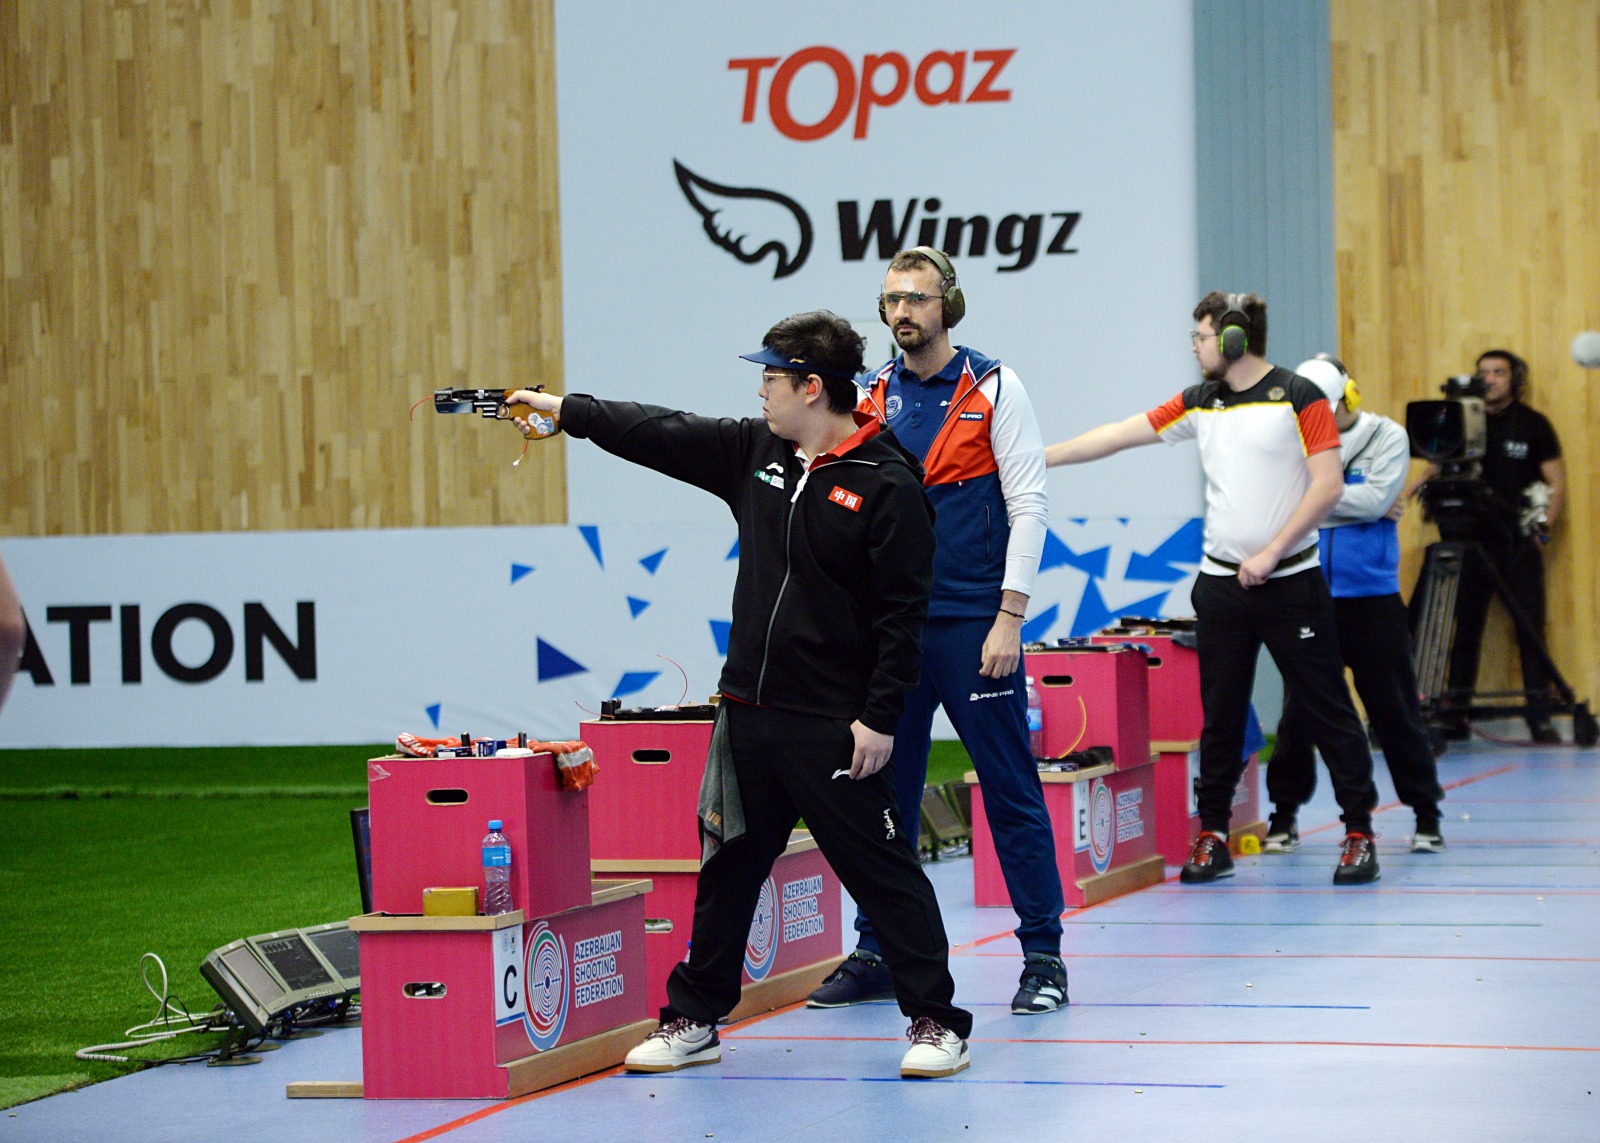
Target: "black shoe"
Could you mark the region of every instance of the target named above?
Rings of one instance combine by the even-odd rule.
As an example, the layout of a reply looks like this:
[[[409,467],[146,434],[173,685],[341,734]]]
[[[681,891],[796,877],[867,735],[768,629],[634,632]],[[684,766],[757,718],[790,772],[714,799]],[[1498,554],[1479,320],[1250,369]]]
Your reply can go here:
[[[1300,847],[1296,815],[1274,812],[1271,817],[1268,829],[1263,841],[1263,853],[1293,853]]]
[[[1037,1014],[1056,1010],[1068,1004],[1068,974],[1060,957],[1041,953],[1030,953],[1025,956],[1025,963],[1018,989],[1012,1001],[1011,1010],[1013,1014]]]
[[[1529,717],[1527,721],[1533,742],[1541,745],[1560,744],[1563,740],[1560,734],[1547,717]]]
[[[806,998],[806,1006],[814,1008],[838,1008],[871,1001],[895,999],[895,994],[890,974],[882,959],[858,949],[850,954],[824,982]]]
[[[1347,834],[1342,845],[1340,857],[1334,873],[1333,881],[1337,885],[1364,884],[1377,880],[1381,874],[1375,852],[1373,836],[1369,833],[1352,832]]]
[[[1233,876],[1235,872],[1233,860],[1225,837],[1209,831],[1198,834],[1180,874],[1180,882],[1187,884],[1212,882],[1220,878]]]
[[[1443,739],[1447,741],[1465,741],[1471,738],[1471,730],[1470,723],[1464,718],[1452,718],[1440,722],[1437,725]]]

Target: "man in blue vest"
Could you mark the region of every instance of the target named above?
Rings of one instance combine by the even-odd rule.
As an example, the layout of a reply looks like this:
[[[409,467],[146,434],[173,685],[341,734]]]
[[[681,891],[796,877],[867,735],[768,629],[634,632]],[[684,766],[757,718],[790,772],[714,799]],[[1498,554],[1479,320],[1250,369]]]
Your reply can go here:
[[[1010,1010],[1020,1015],[1054,1011],[1067,1003],[1067,973],[1060,954],[1064,900],[1051,826],[1029,741],[1020,633],[1046,534],[1048,507],[1042,437],[1024,387],[1010,367],[950,341],[950,330],[965,312],[965,301],[949,258],[931,247],[916,247],[892,258],[879,298],[879,312],[903,353],[879,369],[860,408],[889,427],[904,446],[924,463],[926,490],[936,510],[934,575],[919,683],[907,696],[892,757],[900,813],[915,840],[935,712],[942,704],[977,771],[996,852],[1019,923],[1016,932],[1025,960]],[[870,917],[857,914],[858,947],[807,999],[811,1007],[840,1007],[893,995]]]

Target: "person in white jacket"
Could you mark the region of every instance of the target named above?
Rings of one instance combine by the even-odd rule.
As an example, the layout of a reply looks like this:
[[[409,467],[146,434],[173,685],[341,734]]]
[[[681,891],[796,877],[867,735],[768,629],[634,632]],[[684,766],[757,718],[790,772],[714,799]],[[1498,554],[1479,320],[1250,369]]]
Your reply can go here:
[[[1397,513],[1409,468],[1410,444],[1405,430],[1395,421],[1360,408],[1360,391],[1336,357],[1321,354],[1296,366],[1295,372],[1317,384],[1329,401],[1340,436],[1345,488],[1319,532],[1320,561],[1333,598],[1339,645],[1388,766],[1400,800],[1416,813],[1413,852],[1437,852],[1445,848],[1440,826],[1441,789],[1414,673],[1408,613],[1400,595]],[[1263,848],[1268,853],[1288,853],[1298,848],[1297,810],[1312,797],[1316,781],[1311,737],[1292,687],[1287,691],[1275,749],[1267,768],[1267,789],[1274,808]]]

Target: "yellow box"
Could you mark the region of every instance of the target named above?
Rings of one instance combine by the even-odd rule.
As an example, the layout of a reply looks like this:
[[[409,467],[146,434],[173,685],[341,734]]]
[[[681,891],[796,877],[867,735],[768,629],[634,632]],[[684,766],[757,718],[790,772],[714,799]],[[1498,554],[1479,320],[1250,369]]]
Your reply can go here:
[[[473,916],[477,914],[477,889],[473,887],[437,887],[423,889],[423,916]]]

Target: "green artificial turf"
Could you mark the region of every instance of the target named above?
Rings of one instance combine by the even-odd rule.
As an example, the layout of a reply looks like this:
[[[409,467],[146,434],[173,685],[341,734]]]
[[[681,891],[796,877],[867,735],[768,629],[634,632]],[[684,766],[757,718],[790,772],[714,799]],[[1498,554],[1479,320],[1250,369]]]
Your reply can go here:
[[[96,750],[0,750],[0,953],[8,970],[8,987],[0,992],[0,1108],[127,1073],[137,1065],[75,1059],[78,1048],[125,1040],[125,1030],[154,1018],[158,1003],[141,982],[141,956],[154,951],[166,965],[170,994],[198,1014],[212,1009],[219,999],[197,971],[207,953],[240,937],[348,918],[360,911],[348,811],[366,804],[366,759],[390,751],[384,746]],[[934,742],[927,780],[940,783],[961,776],[971,765],[959,742]],[[217,1046],[217,1038],[191,1034],[168,1046],[126,1054],[193,1053]]]
[[[135,1065],[77,1060],[75,1049],[125,1039],[125,1031],[156,1016],[157,1002],[140,981],[140,956],[154,951],[167,966],[170,994],[200,1014],[219,1000],[197,969],[211,950],[243,936],[343,919],[360,911],[348,810],[366,804],[364,761],[385,747],[350,746],[304,748],[0,751],[0,950],[8,970],[8,986],[0,995],[0,1107],[129,1072]],[[165,1050],[188,1053],[216,1046],[216,1038],[192,1034]]]
[[[927,779],[927,783],[941,785],[947,781],[960,779],[964,774],[973,768],[968,753],[959,741],[936,741],[931,744]]]

